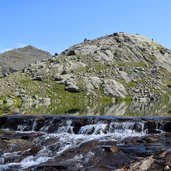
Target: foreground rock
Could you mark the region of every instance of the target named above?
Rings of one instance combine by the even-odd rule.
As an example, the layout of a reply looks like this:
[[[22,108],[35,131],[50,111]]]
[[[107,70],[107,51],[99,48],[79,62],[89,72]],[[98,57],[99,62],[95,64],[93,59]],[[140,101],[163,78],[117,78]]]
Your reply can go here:
[[[83,117],[51,116],[26,116],[19,115],[15,116],[6,116],[0,117],[0,127],[1,125],[0,140],[1,153],[0,160],[0,169],[5,171],[10,170],[30,170],[34,171],[41,170],[66,170],[70,171],[87,170],[117,170],[122,171],[127,170],[131,171],[144,170],[170,170],[171,143],[171,118],[167,117],[138,117],[132,118],[110,117]]]

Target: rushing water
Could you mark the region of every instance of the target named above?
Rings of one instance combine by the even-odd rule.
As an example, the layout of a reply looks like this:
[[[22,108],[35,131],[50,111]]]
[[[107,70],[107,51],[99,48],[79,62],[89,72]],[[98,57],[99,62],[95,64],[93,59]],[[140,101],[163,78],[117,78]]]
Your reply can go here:
[[[30,155],[22,158],[21,160],[17,161],[17,157],[19,159],[24,152],[19,151],[7,152],[1,155],[0,160],[0,170],[14,169],[25,169],[38,164],[46,162],[51,159],[52,160],[63,153],[69,149],[78,147],[85,142],[96,141],[94,140],[106,142],[105,141],[119,142],[125,138],[130,137],[140,137],[146,135],[146,131],[144,128],[144,122],[136,122],[138,123],[132,122],[112,122],[108,124],[102,122],[98,122],[95,124],[85,125],[80,127],[76,134],[74,132],[71,120],[67,120],[65,124],[58,127],[52,133],[48,133],[49,126],[42,126],[39,132],[44,134],[35,138],[33,143],[36,145],[41,145],[43,148],[38,151],[36,155]],[[24,133],[29,135],[35,133],[35,129],[37,124],[38,123],[34,122],[30,131],[23,131],[27,129],[27,125],[18,125],[15,133],[18,134]],[[80,154],[79,156],[75,156],[75,161],[80,159],[84,156]],[[89,159],[93,153],[88,153],[86,160],[90,160]],[[12,160],[11,162],[7,162],[8,160]],[[25,152],[30,150],[26,149]]]
[[[123,119],[111,118],[109,117],[96,119],[96,117],[92,118],[83,118],[75,117],[77,118],[57,117],[44,117],[46,118],[39,117],[38,119],[35,117],[23,117],[17,116],[16,118],[12,116],[13,117],[5,117],[0,119],[1,125],[1,136],[2,140],[6,143],[7,147],[3,149],[0,158],[0,170],[26,170],[42,163],[58,161],[61,157],[66,155],[65,160],[72,163],[80,162],[78,167],[81,167],[81,162],[85,163],[90,161],[96,153],[91,149],[86,152],[82,151],[81,153],[82,147],[86,144],[90,144],[85,148],[89,148],[95,143],[97,147],[100,146],[106,145],[110,142],[110,146],[118,145],[123,143],[125,139],[135,137],[146,137],[149,133],[149,127],[146,120],[127,119],[129,118]],[[161,125],[155,120],[155,129],[153,125],[153,130],[159,130]],[[68,151],[73,151],[73,156],[66,159]]]

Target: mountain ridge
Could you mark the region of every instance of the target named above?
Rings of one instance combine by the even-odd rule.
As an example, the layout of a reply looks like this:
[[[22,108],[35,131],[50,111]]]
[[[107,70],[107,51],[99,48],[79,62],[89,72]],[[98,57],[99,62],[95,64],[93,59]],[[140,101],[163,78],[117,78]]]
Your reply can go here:
[[[4,52],[5,53],[0,54],[0,77],[3,77],[9,75],[10,73],[18,71],[23,69],[31,63],[35,62],[39,60],[42,60],[47,59],[51,57],[50,53],[39,49],[34,47],[30,45],[29,45],[22,48],[18,48]]]

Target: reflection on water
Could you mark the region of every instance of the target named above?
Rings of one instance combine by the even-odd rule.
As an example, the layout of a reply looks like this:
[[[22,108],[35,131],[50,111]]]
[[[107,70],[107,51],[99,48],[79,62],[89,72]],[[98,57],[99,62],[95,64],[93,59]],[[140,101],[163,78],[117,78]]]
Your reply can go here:
[[[129,105],[124,102],[118,104],[114,104],[109,106],[105,108],[104,114],[107,115],[124,116],[139,116],[156,115],[160,115],[164,116],[169,115],[170,111],[171,103],[165,104],[164,104],[157,102],[156,103],[152,102],[147,103],[135,102],[134,101],[129,104]]]
[[[158,102],[151,102],[145,103],[134,101],[133,101],[130,103],[124,102],[111,104],[107,106],[100,108],[98,107],[100,106],[96,106],[93,108],[88,108],[84,111],[81,111],[76,114],[84,115],[82,114],[97,115],[102,115],[121,116],[152,116],[150,115],[166,116],[171,115],[171,101],[166,104],[165,104]]]
[[[24,106],[18,109],[11,109],[10,112],[8,110],[8,113],[19,113],[24,114],[24,113],[29,114],[53,114],[72,115],[104,115],[123,116],[136,116],[159,115],[166,116],[171,115],[171,98],[167,103],[156,101],[158,102],[150,101],[145,103],[145,102],[134,101],[130,102],[125,102],[115,103],[105,106],[103,105],[105,104],[94,104],[90,106],[87,105],[84,109],[80,109],[79,107],[75,108],[71,108],[70,110],[65,110],[64,108],[64,112],[60,112],[58,111],[58,107],[57,105],[49,106],[42,106],[36,107],[34,106],[27,108]]]

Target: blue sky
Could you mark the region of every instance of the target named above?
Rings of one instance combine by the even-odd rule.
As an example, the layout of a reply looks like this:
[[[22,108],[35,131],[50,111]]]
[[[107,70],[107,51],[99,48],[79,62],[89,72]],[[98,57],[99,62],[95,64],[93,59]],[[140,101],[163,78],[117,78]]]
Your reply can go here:
[[[55,52],[59,53],[72,45],[83,41],[84,38],[91,39],[116,32],[138,33],[153,39],[163,45],[171,49],[171,0],[93,0],[0,0],[0,52],[11,49],[31,44],[36,47],[46,50],[54,54]]]

